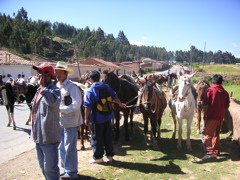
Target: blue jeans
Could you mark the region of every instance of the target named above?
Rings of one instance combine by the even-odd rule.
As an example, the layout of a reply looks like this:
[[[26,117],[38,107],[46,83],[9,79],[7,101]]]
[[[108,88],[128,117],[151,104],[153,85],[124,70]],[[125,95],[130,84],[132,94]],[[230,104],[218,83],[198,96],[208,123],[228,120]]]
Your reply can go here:
[[[61,137],[61,142],[59,146],[61,161],[61,165],[63,169],[63,172],[68,174],[71,176],[78,173],[78,162],[77,147],[78,131],[79,127],[74,127],[72,128],[62,128]]]
[[[60,173],[58,165],[58,149],[59,143],[49,144],[42,144],[36,143],[36,148],[38,161],[43,174],[44,175],[46,180],[59,180],[59,173]]]
[[[112,137],[113,135],[112,133],[111,120],[108,121],[103,123],[97,124],[92,124],[92,129],[91,144],[93,152],[93,158],[96,159],[101,159],[103,156],[105,151],[105,155],[108,156],[114,156],[113,147],[113,141]]]

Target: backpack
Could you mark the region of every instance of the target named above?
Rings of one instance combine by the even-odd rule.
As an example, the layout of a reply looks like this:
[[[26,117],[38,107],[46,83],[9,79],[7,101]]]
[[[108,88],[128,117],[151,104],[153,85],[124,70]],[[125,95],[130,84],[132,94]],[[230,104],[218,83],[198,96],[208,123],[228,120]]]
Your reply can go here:
[[[106,115],[110,114],[113,110],[112,99],[112,97],[107,89],[108,88],[102,88],[104,89],[99,89],[99,100],[97,101],[96,108],[99,112],[105,115]]]

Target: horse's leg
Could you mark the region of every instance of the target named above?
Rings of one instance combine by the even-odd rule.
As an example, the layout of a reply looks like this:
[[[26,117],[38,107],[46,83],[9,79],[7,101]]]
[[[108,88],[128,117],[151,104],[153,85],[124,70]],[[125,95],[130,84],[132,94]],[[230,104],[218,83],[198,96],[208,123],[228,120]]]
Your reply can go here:
[[[79,129],[80,137],[80,148],[81,150],[85,150],[84,141],[84,132],[85,126],[84,128],[85,124],[82,124]]]
[[[30,109],[29,117],[26,123],[24,124],[29,125],[30,120],[31,122],[32,111]]]
[[[119,140],[120,132],[119,133],[120,119],[120,112],[118,111],[114,111],[114,115],[116,123],[115,124],[115,135],[114,140],[117,141]]]
[[[130,109],[130,127],[132,133],[133,131],[133,116],[135,107],[134,109],[134,107]]]
[[[130,109],[126,109],[125,111],[124,109],[124,122],[125,136],[125,140],[128,141],[129,141],[128,125],[128,118],[130,111]]]
[[[161,128],[162,118],[163,112],[161,112],[158,118],[157,129],[157,139],[159,140],[161,137]]]
[[[178,150],[180,150],[182,146],[181,144],[182,140],[182,119],[180,118],[178,118],[178,125],[179,123],[178,130],[178,145],[177,146]]]
[[[151,114],[150,119],[151,127],[151,131],[153,136],[153,140],[156,140],[157,138],[156,139],[157,135],[156,137],[157,132],[158,120],[156,116],[156,114]]]
[[[171,112],[173,120],[173,128],[172,139],[175,139],[176,135],[176,126],[177,120],[176,119],[176,115],[172,110]]]
[[[12,121],[10,113],[10,110],[8,106],[7,110],[8,114],[8,118],[9,122],[8,121],[7,127],[10,127]]]
[[[147,140],[148,138],[147,139],[148,127],[148,115],[145,113],[143,113],[144,127],[144,137],[147,144]]]
[[[187,120],[187,148],[189,151],[193,151],[192,150],[190,138],[191,132],[191,125],[193,118],[193,116],[188,119]]]
[[[199,134],[201,134],[200,129],[201,120],[202,116],[201,118],[201,113],[202,109],[199,107],[197,107],[197,128],[199,132]]]
[[[12,120],[13,124],[13,130],[16,130],[16,126],[13,113],[14,112],[10,113],[10,116]]]

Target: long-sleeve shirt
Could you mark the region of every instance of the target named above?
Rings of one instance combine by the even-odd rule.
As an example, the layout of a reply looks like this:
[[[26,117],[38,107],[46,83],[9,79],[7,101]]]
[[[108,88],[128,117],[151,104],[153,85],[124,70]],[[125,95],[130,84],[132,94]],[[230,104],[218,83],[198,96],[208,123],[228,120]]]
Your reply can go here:
[[[60,123],[61,127],[66,128],[77,127],[84,123],[83,122],[81,111],[82,99],[82,94],[78,86],[76,85],[71,81],[67,78],[62,84],[58,83],[57,84],[61,91],[61,95],[60,112]],[[64,100],[68,95],[71,100],[71,101],[69,105],[66,105]]]
[[[230,102],[229,95],[227,91],[223,88],[221,84],[213,84],[208,90],[204,100],[204,105],[207,105],[207,119],[210,120],[218,120],[222,121],[229,106]]]

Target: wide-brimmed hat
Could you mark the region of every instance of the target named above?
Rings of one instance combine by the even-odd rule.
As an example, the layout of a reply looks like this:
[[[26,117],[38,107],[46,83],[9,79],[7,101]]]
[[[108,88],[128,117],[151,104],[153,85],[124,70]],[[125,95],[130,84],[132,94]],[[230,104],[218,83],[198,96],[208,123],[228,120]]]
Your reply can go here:
[[[45,63],[42,64],[38,66],[35,66],[35,65],[31,67],[35,70],[39,70],[46,71],[50,73],[53,78],[54,76],[54,71],[53,67],[49,64]]]
[[[74,70],[73,72],[73,69],[69,68],[67,63],[62,61],[58,61],[55,68],[53,69],[58,70],[67,71],[69,75],[70,74],[73,74]]]

